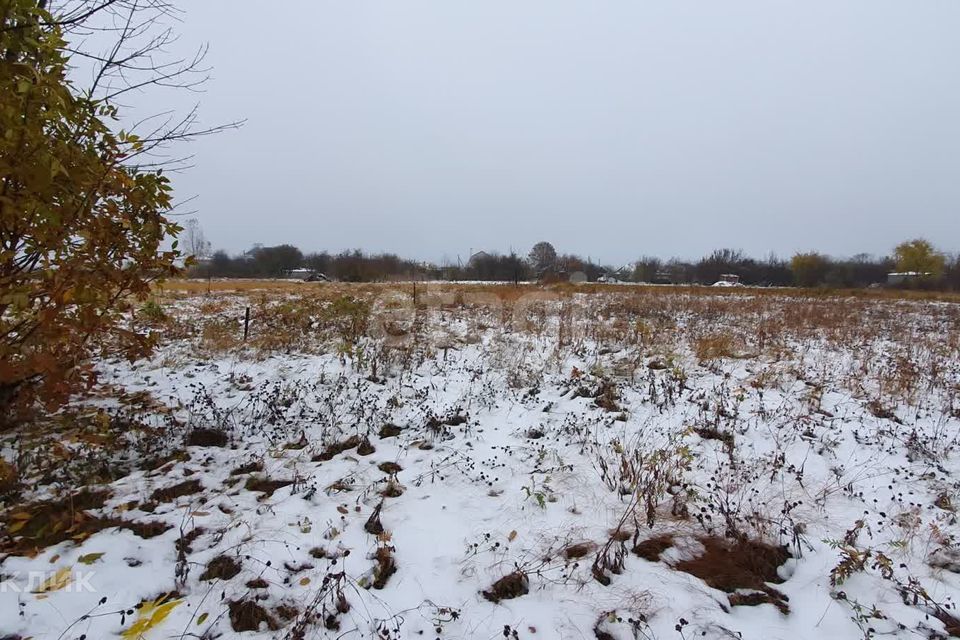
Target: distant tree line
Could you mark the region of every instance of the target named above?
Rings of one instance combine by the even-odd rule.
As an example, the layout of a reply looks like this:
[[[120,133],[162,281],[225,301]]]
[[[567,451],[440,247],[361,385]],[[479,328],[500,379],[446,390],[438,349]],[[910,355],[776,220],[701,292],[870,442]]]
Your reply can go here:
[[[198,277],[259,278],[282,278],[297,269],[307,269],[323,274],[332,279],[351,282],[366,282],[390,279],[416,277],[424,272],[428,265],[389,254],[370,255],[357,250],[332,255],[326,252],[306,254],[293,245],[286,244],[267,247],[258,246],[243,254],[232,256],[221,250],[214,252],[208,259],[200,261],[191,271],[191,275]]]
[[[836,258],[814,252],[798,253],[788,260],[771,255],[758,260],[734,249],[719,249],[695,261],[644,256],[629,264],[619,267],[601,264],[574,254],[559,254],[549,242],[538,242],[525,257],[516,253],[478,252],[463,263],[440,265],[406,259],[390,253],[368,254],[358,249],[334,254],[326,252],[305,253],[293,245],[258,246],[242,254],[232,256],[221,250],[203,258],[190,272],[195,277],[271,278],[284,277],[294,270],[307,269],[333,280],[349,282],[371,282],[397,280],[564,281],[569,279],[591,281],[601,280],[663,284],[711,284],[735,276],[743,285],[857,288],[879,285],[955,290],[960,290],[960,258],[946,256],[924,240],[912,240],[898,245],[891,256],[876,257],[863,253],[847,258]],[[902,277],[889,277],[890,273],[902,273]]]

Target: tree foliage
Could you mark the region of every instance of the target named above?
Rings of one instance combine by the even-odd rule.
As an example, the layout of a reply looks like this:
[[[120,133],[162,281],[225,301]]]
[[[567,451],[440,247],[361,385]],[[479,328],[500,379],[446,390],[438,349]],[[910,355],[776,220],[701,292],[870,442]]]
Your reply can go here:
[[[121,316],[133,299],[147,297],[151,280],[176,273],[177,248],[162,250],[163,242],[181,229],[165,215],[171,205],[171,186],[161,171],[139,170],[127,162],[141,151],[144,143],[132,134],[114,131],[119,113],[115,105],[74,88],[68,78],[67,44],[55,17],[31,0],[0,1],[0,215],[0,411],[8,416],[38,399],[53,407],[96,377],[88,359],[99,349],[106,348],[132,358],[148,353],[152,339],[125,326]]]
[[[934,279],[942,277],[946,264],[946,260],[943,254],[939,253],[928,240],[921,239],[914,239],[900,244],[895,248],[894,255],[897,270],[901,272],[909,272],[921,274],[927,274]]]
[[[791,260],[790,266],[796,285],[803,287],[812,287],[822,284],[831,267],[829,259],[821,254],[813,252],[795,254]]]

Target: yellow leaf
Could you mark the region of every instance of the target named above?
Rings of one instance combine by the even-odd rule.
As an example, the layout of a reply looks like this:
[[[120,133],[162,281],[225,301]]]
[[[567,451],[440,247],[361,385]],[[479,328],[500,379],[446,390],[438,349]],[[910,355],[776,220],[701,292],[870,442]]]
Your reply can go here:
[[[512,530],[509,534],[508,537],[508,541],[512,542],[517,536],[518,535],[516,530]]]
[[[72,572],[70,567],[64,567],[59,570],[52,576],[43,582],[33,593],[40,594],[55,591],[62,589],[72,582]]]
[[[308,577],[303,577],[299,582],[300,586],[305,586],[309,584],[310,582],[310,578]]]
[[[32,518],[32,514],[28,512],[24,511],[19,511],[21,512],[16,512],[10,515],[10,519],[17,520],[29,520]]]
[[[12,523],[8,528],[8,533],[12,534],[17,532],[23,528],[29,521],[27,520],[19,520]]]
[[[172,611],[177,606],[182,603],[182,599],[174,600],[164,603],[162,597],[155,601],[145,603],[140,607],[138,618],[129,629],[120,635],[127,640],[138,640],[145,634],[160,624]]]
[[[80,556],[77,561],[86,565],[91,565],[101,558],[105,554],[102,552],[97,553],[92,553]]]
[[[205,622],[208,617],[208,613],[206,612],[202,612],[204,613],[201,613],[197,620],[197,626],[201,625]]]

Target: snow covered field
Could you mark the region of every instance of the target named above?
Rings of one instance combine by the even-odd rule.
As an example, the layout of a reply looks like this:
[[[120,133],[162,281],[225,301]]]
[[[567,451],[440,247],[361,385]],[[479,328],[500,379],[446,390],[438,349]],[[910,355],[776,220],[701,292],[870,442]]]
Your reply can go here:
[[[4,506],[0,544],[0,638],[372,638],[675,639],[940,638],[960,636],[960,550],[959,545],[960,305],[949,302],[636,287],[560,288],[417,285],[368,286],[308,285],[192,292],[172,287],[139,314],[162,336],[150,361],[101,361],[103,390],[59,417],[55,430],[6,436],[1,454],[27,481]],[[250,307],[250,336],[243,341],[243,316]]]

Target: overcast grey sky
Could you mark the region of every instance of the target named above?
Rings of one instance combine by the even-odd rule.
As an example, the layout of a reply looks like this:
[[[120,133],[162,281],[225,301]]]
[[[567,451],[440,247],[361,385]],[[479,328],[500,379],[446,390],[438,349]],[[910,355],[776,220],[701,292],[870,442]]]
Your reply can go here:
[[[360,248],[428,259],[466,257],[470,249],[526,251],[538,240],[606,262],[625,262],[642,254],[694,257],[719,247],[741,248],[754,255],[814,249],[836,255],[889,252],[899,240],[922,235],[949,251],[960,249],[960,4],[954,0],[656,0],[367,0],[252,2],[207,0],[184,3],[183,43],[209,42],[214,78],[200,97],[205,124],[247,118],[245,128],[195,142],[196,167],[175,182],[179,196],[193,195],[200,220],[215,247],[240,251],[255,243],[293,243],[305,250]]]

